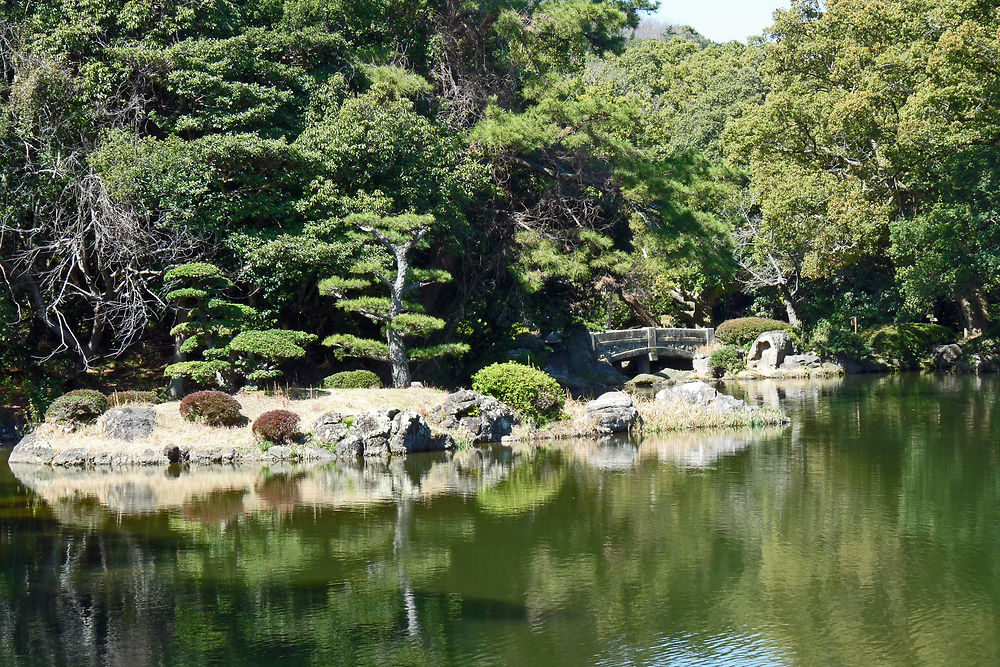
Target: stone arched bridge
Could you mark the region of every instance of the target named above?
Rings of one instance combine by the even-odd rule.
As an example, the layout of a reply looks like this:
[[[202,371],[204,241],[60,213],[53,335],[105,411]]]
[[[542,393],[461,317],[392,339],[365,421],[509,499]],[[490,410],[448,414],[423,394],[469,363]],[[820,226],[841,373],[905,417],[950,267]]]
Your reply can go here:
[[[649,362],[664,358],[693,359],[697,348],[715,342],[715,329],[706,328],[700,329],[647,327],[627,330],[614,330],[591,334],[591,345],[598,357],[615,364],[627,361],[637,361],[638,372],[649,372]]]

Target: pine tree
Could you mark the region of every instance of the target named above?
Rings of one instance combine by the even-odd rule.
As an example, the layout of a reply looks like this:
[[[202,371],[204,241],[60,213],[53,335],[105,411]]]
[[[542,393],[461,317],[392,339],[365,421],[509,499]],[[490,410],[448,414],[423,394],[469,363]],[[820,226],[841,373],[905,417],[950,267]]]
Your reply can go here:
[[[216,266],[206,263],[191,263],[167,271],[166,282],[174,287],[165,298],[177,308],[179,322],[171,331],[177,342],[179,360],[165,368],[165,374],[176,382],[188,377],[200,385],[216,385],[231,389],[244,382],[252,386],[279,378],[284,374],[277,366],[284,360],[305,356],[304,346],[318,338],[313,334],[291,330],[254,328],[259,324],[260,316],[252,307],[224,300],[223,292],[233,285]],[[202,359],[184,360],[197,353]]]
[[[332,277],[320,283],[321,294],[338,297],[337,308],[363,316],[381,326],[385,341],[366,339],[347,334],[331,335],[322,344],[334,348],[337,358],[351,357],[371,359],[391,363],[393,387],[408,387],[411,381],[410,361],[466,354],[470,347],[461,342],[408,349],[405,339],[424,337],[441,330],[445,324],[444,320],[425,314],[422,307],[412,300],[417,290],[427,285],[451,281],[451,275],[444,270],[418,269],[411,266],[410,254],[425,238],[435,223],[434,216],[409,214],[387,217],[365,214],[351,216],[346,221],[378,244],[379,251],[375,257],[358,260],[350,268],[351,278]],[[345,299],[345,293],[378,286],[389,296],[364,295]]]

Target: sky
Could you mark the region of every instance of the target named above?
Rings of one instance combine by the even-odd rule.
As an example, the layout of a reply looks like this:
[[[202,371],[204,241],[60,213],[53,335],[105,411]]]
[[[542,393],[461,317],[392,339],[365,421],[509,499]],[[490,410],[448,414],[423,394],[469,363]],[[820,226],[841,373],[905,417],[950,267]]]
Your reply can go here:
[[[661,0],[661,6],[656,18],[667,22],[691,26],[711,40],[721,42],[736,40],[745,41],[747,37],[759,33],[772,23],[772,12],[777,8],[787,8],[789,4],[786,0]]]

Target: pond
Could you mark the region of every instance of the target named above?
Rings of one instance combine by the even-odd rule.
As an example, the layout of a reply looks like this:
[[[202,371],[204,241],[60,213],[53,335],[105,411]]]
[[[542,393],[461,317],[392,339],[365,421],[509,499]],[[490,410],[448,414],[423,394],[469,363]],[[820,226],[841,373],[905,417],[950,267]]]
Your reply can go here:
[[[730,386],[760,404],[782,405],[794,420],[785,429],[749,434],[683,434],[631,443],[622,441],[568,443],[528,453],[501,447],[446,456],[424,455],[388,465],[75,471],[0,466],[0,664],[289,664],[1000,664],[1000,379],[903,375]]]

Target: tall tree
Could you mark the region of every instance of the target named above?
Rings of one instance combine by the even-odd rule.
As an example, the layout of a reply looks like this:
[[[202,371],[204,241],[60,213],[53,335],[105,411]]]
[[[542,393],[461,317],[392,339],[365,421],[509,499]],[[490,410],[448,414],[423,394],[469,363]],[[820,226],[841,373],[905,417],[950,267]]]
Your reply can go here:
[[[391,365],[393,387],[408,387],[411,382],[410,361],[466,354],[470,347],[463,343],[447,343],[418,348],[408,347],[406,338],[427,336],[444,328],[445,320],[425,314],[414,298],[421,287],[449,281],[452,276],[443,270],[419,269],[413,266],[411,254],[425,238],[435,223],[434,216],[409,214],[387,217],[357,214],[345,221],[370,238],[382,250],[355,263],[351,268],[352,277],[330,277],[320,284],[321,293],[337,297],[337,307],[348,312],[360,314],[380,326],[386,342],[362,338],[349,334],[335,334],[325,339],[323,344],[333,348],[338,358],[355,357],[387,362]],[[344,298],[346,293],[374,286],[389,294],[385,297],[367,296]]]

